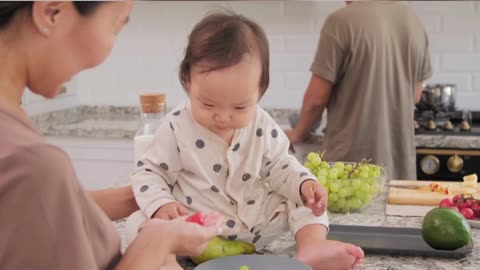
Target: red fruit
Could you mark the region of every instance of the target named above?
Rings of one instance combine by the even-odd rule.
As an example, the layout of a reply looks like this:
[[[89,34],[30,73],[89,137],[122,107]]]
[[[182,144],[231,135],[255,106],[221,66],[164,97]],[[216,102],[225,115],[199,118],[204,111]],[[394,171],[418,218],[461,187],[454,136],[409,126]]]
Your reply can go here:
[[[465,202],[464,201],[463,197],[461,196],[463,195],[456,195],[452,198],[454,199],[452,200],[454,204],[461,203]]]
[[[187,222],[191,222],[196,223],[202,226],[204,226],[205,223],[203,215],[202,216],[201,212],[198,212],[194,214],[186,219]]]
[[[474,205],[473,204],[472,209],[475,215],[475,217],[480,218],[480,205]]]
[[[472,209],[468,208],[465,208],[461,210],[460,213],[462,213],[463,216],[467,219],[474,219],[475,217],[475,215]]]
[[[454,205],[452,201],[453,200],[448,199],[450,198],[446,198],[442,200],[441,200],[439,204],[440,207],[449,207]]]
[[[458,208],[455,206],[451,206],[447,207],[450,208],[458,212],[460,212]]]

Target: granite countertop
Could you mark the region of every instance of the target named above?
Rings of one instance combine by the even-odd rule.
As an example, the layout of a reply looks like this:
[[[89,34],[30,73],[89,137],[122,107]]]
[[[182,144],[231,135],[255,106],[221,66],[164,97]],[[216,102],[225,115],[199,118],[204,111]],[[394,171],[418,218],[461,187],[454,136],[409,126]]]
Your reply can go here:
[[[89,138],[106,139],[132,139],[138,126],[140,118],[140,112],[138,108],[133,106],[78,106],[72,108],[35,115],[32,118],[34,123],[41,131],[45,136],[59,136]],[[430,148],[453,148],[476,149],[480,149],[480,136],[458,136],[436,135],[416,135],[416,146]],[[289,117],[298,111],[291,109],[265,109],[282,128],[289,128]],[[321,144],[323,137],[319,134],[315,134],[305,142],[308,144]]]
[[[480,269],[480,229],[472,229],[474,248],[473,252],[461,259],[448,259],[413,257],[393,256],[383,255],[366,255],[364,262],[360,268],[366,270],[442,270],[475,270]],[[387,193],[386,191],[360,213],[354,213],[345,215],[341,214],[329,214],[331,224],[374,226],[397,227],[404,227],[421,228],[422,217],[411,217],[389,216],[385,215]],[[262,252],[266,254],[284,255],[293,256],[295,253],[295,241],[289,232],[279,236],[277,240],[268,245]],[[190,261],[181,257],[179,261],[185,270],[194,270],[194,264]],[[121,236],[123,231],[123,222],[117,222],[116,224]]]

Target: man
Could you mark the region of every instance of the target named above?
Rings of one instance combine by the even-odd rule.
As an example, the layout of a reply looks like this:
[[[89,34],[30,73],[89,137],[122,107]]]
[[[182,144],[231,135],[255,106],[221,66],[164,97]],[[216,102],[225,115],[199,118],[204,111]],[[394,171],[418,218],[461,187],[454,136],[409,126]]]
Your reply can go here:
[[[414,124],[414,106],[421,96],[422,82],[430,77],[432,72],[429,56],[427,34],[422,24],[412,10],[401,2],[361,1],[359,2],[347,2],[347,6],[330,15],[324,23],[314,60],[311,66],[312,75],[304,97],[300,118],[294,129],[286,131],[292,145],[302,142],[308,135],[313,124],[319,120],[325,108],[328,110],[326,131],[323,148],[328,161],[359,161],[365,157],[373,162],[385,165],[390,179],[416,179]]]

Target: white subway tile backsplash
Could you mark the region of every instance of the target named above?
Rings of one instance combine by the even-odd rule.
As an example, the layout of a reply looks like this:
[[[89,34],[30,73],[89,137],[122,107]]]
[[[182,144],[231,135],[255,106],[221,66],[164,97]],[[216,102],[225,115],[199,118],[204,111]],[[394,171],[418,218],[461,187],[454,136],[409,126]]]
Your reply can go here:
[[[439,83],[451,83],[456,84],[457,90],[458,91],[471,91],[472,89],[472,74],[468,73],[440,73],[436,72],[426,83],[430,84]]]
[[[443,17],[442,26],[444,32],[449,33],[480,33],[480,12],[476,12],[478,13],[474,15],[466,15],[465,13],[461,13],[456,15],[449,15]],[[458,5],[462,5],[462,3],[457,3]]]
[[[318,39],[319,35],[315,34],[313,34],[308,35],[299,36],[295,35],[290,35],[285,37],[285,51],[290,52],[295,52],[312,55],[311,56],[313,60],[313,56],[314,58],[316,48],[317,48]]]
[[[435,34],[429,34],[429,41],[430,49],[434,52],[468,52],[474,50],[474,35],[470,34],[451,34],[447,35],[439,33]]]
[[[344,1],[285,1],[285,15],[295,17],[315,17],[320,15],[327,16],[332,13],[346,5]]]
[[[427,32],[432,33],[436,33],[441,31],[441,16],[431,15],[426,15],[422,16],[419,16],[419,18],[422,22]]]
[[[441,71],[465,72],[480,71],[480,53],[476,52],[478,53],[472,54],[463,53],[451,54],[446,54],[442,55]]]
[[[475,73],[473,76],[473,91],[480,93],[480,73]]]
[[[422,14],[449,15],[456,14],[471,14],[475,13],[475,6],[474,1],[409,1],[409,4],[417,13]]]
[[[258,18],[265,16],[281,16],[283,12],[284,1],[256,1],[253,3],[250,1],[233,1],[231,2],[227,2],[226,5],[229,9],[234,10],[234,11],[247,17]]]
[[[304,93],[307,87],[311,77],[311,73],[308,69],[307,71],[299,72],[286,72],[284,76],[285,78],[285,87],[288,91],[297,92],[300,94]]]

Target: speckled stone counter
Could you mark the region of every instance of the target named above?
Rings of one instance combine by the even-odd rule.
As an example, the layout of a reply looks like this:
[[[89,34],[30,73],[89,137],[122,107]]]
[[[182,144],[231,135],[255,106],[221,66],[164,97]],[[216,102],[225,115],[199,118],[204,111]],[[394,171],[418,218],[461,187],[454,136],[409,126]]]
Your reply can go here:
[[[80,106],[57,111],[49,112],[32,116],[32,120],[44,135],[49,136],[60,136],[89,138],[112,139],[133,139],[134,135],[139,123],[141,113],[137,107],[96,106]],[[295,111],[284,109],[265,109],[282,127],[288,126],[288,116]]]
[[[360,269],[365,270],[458,270],[476,270],[480,269],[480,229],[472,229],[473,235],[474,248],[473,252],[462,259],[447,259],[414,257],[366,255],[364,262]],[[387,195],[385,191],[383,194],[374,201],[365,209],[362,212],[345,215],[339,214],[330,214],[330,224],[374,226],[401,227],[403,228],[408,227],[417,228],[421,227],[422,218],[418,217],[385,216],[386,199]],[[295,255],[295,242],[290,232],[279,236],[277,240],[268,245],[265,250],[261,250],[266,254],[274,254],[284,256],[291,256]],[[192,262],[181,257],[179,260],[185,270],[191,270],[195,267]],[[123,222],[118,222],[117,227],[121,235],[123,231]]]
[[[140,119],[140,112],[138,108],[126,106],[121,107],[113,106],[79,106],[63,110],[50,112],[38,115],[32,117],[34,122],[44,135],[49,136],[60,136],[90,138],[113,139],[132,139],[134,135]],[[416,135],[416,147],[437,148],[451,148],[480,149],[480,136],[456,136],[434,135]],[[288,117],[295,112],[295,110],[287,109],[265,109],[277,122],[283,128],[289,128]],[[307,144],[321,144],[323,137],[317,134],[307,140]]]

